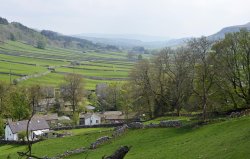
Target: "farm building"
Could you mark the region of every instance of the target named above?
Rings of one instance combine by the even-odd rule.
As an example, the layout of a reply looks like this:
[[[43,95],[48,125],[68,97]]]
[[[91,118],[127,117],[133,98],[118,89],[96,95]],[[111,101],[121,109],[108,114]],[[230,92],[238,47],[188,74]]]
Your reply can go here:
[[[57,124],[58,122],[58,114],[56,113],[52,113],[54,114],[45,114],[47,115],[39,114],[35,114],[33,117],[33,119],[42,119],[46,120],[49,125],[53,124]]]
[[[87,113],[85,114],[81,114],[80,117],[80,123],[78,124],[83,125],[96,125],[101,124],[101,116],[99,114],[93,113]]]
[[[136,116],[136,114],[134,113],[130,113],[127,115],[126,116],[123,112],[119,111],[104,111],[106,112],[102,112],[104,113],[102,114],[105,121],[105,123],[113,124],[114,123],[123,123],[128,120],[135,120]]]
[[[107,111],[103,113],[104,118],[106,123],[123,123],[125,120],[125,115],[120,111]]]
[[[18,134],[22,132],[26,131],[27,127],[28,120],[24,120],[22,121],[12,122],[8,122],[5,127],[5,140],[18,141]],[[33,119],[30,121],[29,128],[29,140],[35,140],[45,132],[49,131],[50,128],[46,120],[42,119]]]

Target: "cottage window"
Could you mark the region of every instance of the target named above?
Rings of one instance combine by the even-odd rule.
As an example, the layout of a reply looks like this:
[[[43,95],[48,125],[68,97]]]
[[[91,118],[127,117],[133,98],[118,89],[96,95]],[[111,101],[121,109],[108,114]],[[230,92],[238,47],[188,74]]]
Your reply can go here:
[[[96,123],[99,123],[98,119],[97,121],[96,119]]]

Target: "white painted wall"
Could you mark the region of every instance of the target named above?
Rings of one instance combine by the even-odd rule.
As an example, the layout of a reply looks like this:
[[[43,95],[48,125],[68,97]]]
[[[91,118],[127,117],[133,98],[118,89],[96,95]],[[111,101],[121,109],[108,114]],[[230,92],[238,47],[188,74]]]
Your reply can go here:
[[[10,125],[6,125],[5,130],[5,140],[14,140],[15,135],[13,134],[9,126]]]
[[[90,122],[90,118],[86,118],[88,119],[85,119],[85,125],[91,125]]]
[[[85,125],[97,125],[101,123],[101,117],[97,116],[99,115],[92,114],[90,118],[85,119]]]
[[[8,140],[13,141],[13,140],[17,141],[18,139],[18,134],[17,133],[13,134],[9,126],[10,125],[6,125],[5,130],[5,140]]]
[[[10,125],[6,125],[5,130],[5,140],[14,141],[12,140],[17,141],[18,141],[18,133],[13,134],[9,126]],[[32,140],[33,136],[34,138],[33,134],[34,136],[33,132],[29,134],[29,140]],[[41,130],[45,132],[49,131],[49,129],[43,129],[45,130]]]

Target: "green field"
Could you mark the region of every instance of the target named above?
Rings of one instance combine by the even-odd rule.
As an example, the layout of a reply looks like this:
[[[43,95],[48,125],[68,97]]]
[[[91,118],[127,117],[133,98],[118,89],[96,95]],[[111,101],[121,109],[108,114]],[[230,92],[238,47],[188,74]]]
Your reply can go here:
[[[73,134],[75,134],[74,136],[68,137],[51,139],[34,144],[32,147],[34,151],[34,154],[41,156],[53,156],[57,154],[62,153],[68,150],[72,150],[78,148],[89,145],[99,137],[103,136],[104,135],[109,135],[110,133],[107,128],[84,128],[86,129],[81,129],[73,130]],[[16,152],[20,151],[24,151],[26,147],[25,146],[11,145],[0,145],[0,158],[2,159],[7,158],[8,154],[9,155],[14,159],[18,158],[17,154]]]
[[[94,150],[84,153],[67,157],[71,159],[78,159],[85,158],[87,154],[89,159],[99,159],[103,156],[112,154],[117,148],[123,145],[133,146],[126,156],[125,159],[170,159],[174,158],[183,159],[191,159],[195,158],[214,159],[214,158],[221,159],[248,159],[250,155],[250,116],[235,119],[230,119],[225,121],[193,128],[195,127],[171,128],[154,128],[135,130],[129,130],[123,135],[114,139],[110,142],[105,144]],[[67,150],[83,147],[88,147],[91,142],[95,141],[99,136],[110,135],[110,131],[102,131],[107,129],[96,128],[94,129],[82,129],[72,130],[74,136],[57,139],[51,139],[34,144],[33,149],[34,154],[41,156],[54,156]],[[16,152],[26,149],[24,146],[10,145],[2,145],[0,148],[0,158],[5,158],[9,153],[11,157],[16,158]],[[162,119],[158,119],[151,122],[156,122]],[[188,118],[182,118],[184,120],[189,120]]]
[[[63,83],[65,75],[69,73],[75,73],[79,74],[83,76],[85,80],[85,88],[91,90],[95,89],[96,84],[101,83],[107,83],[119,81],[123,81],[127,80],[130,71],[134,64],[134,62],[128,61],[126,52],[99,51],[97,52],[93,50],[85,51],[73,50],[61,48],[55,48],[49,47],[45,49],[39,49],[31,45],[22,42],[12,41],[7,41],[4,43],[0,44],[0,80],[8,82],[10,81],[10,72],[11,74],[11,80],[17,79],[23,76],[28,76],[36,74],[40,74],[48,71],[48,67],[56,67],[56,72],[51,73],[41,76],[37,77],[33,77],[26,80],[20,82],[19,85],[25,85],[36,84],[47,85],[55,87],[59,87]],[[72,66],[70,62],[77,61],[79,65]]]

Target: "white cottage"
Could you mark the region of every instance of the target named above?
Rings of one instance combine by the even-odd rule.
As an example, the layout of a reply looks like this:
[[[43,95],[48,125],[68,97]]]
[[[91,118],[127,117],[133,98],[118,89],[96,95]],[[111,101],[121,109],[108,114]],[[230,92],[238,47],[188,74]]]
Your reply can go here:
[[[99,114],[93,113],[88,113],[80,115],[80,125],[96,125],[101,124],[101,118]]]
[[[12,122],[8,122],[5,127],[5,140],[19,141],[18,140],[18,133],[25,131],[26,131],[27,127],[28,120],[24,120],[22,121]],[[43,119],[33,119],[30,121],[29,128],[29,139],[32,140],[36,140],[38,136],[42,135],[45,132],[49,131],[49,127],[50,128],[47,122]]]

